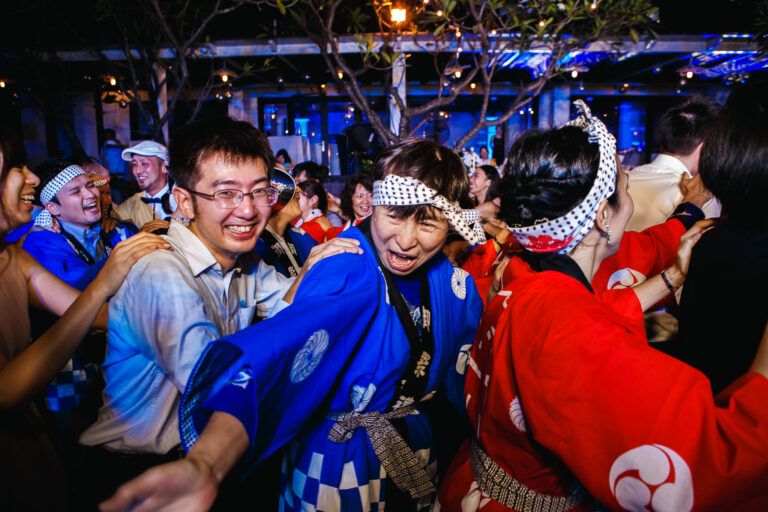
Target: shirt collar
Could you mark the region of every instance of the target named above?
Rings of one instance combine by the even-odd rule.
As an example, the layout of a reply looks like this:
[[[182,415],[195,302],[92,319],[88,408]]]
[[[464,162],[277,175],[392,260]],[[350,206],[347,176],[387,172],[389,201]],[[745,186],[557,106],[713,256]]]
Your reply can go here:
[[[161,198],[164,194],[168,193],[169,189],[168,183],[166,180],[166,184],[164,187],[158,194],[154,195],[149,195],[148,191],[144,191],[145,197],[150,198]]]
[[[653,160],[652,165],[655,167],[663,167],[665,172],[671,170],[682,175],[684,173],[690,176],[690,173],[686,166],[677,158],[671,155],[665,154],[660,154]]]
[[[85,237],[86,230],[92,231],[94,235],[97,235],[100,227],[101,226],[97,225],[92,228],[80,226],[63,221],[57,218],[57,220],[64,230],[71,235],[75,237],[79,242],[85,246],[87,245]]]
[[[171,220],[167,235],[174,243],[174,250],[181,250],[195,276],[199,275],[211,268],[217,270],[223,274],[221,266],[207,247],[184,223],[173,220]],[[232,271],[240,272],[242,266],[241,257],[238,257],[235,262]]]

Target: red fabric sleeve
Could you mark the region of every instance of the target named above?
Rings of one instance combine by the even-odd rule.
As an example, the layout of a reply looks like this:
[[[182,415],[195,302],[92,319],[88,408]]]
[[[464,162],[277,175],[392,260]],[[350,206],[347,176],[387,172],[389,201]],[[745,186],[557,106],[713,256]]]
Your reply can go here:
[[[319,223],[313,221],[309,221],[302,224],[301,228],[315,240],[318,244],[326,241],[326,232]]]
[[[533,300],[518,297],[527,308],[511,313],[513,318],[542,319],[538,322],[505,322],[512,346],[517,388],[532,438],[558,456],[597,499],[612,509],[645,510],[705,510],[733,508],[734,504],[758,498],[768,486],[768,379],[750,372],[714,400],[707,378],[700,372],[647,346],[643,336],[599,301],[584,299],[584,292],[560,289],[539,292]]]
[[[330,228],[325,232],[326,238],[326,240],[330,240],[337,237],[343,230],[343,229],[344,228],[335,226]]]
[[[646,279],[657,274],[674,263],[681,236],[685,233],[686,229],[679,220],[672,218],[661,224],[648,228],[641,232],[628,231],[624,233],[617,253],[602,262],[591,283],[595,291],[599,294],[604,290],[614,288],[630,287],[640,283]]]

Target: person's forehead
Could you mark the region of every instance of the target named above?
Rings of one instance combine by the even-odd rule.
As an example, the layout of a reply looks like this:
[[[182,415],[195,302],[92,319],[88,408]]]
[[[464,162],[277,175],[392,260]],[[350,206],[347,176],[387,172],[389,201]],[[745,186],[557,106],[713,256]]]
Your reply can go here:
[[[355,190],[355,194],[364,193],[371,193],[363,184],[359,183],[356,186]]]
[[[68,182],[63,188],[65,190],[72,190],[77,189],[81,187],[90,182],[88,176],[83,174],[76,177]]]
[[[150,162],[159,160],[159,157],[143,155],[136,154],[132,154],[132,161],[136,161],[141,162],[149,161]]]
[[[239,160],[231,159],[219,154],[215,154],[201,161],[198,167],[198,183],[212,186],[223,185],[230,183],[234,185],[242,185],[246,186],[258,182],[263,181],[267,179],[267,169],[265,164],[261,158]]]

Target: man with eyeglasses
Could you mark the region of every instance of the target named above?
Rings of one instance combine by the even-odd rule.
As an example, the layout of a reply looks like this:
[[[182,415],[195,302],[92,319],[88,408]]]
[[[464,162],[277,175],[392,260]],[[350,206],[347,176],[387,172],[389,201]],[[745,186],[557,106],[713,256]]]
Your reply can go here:
[[[266,137],[248,123],[223,118],[198,121],[179,130],[171,141],[170,150],[175,196],[181,214],[190,221],[188,225],[172,219],[166,238],[174,249],[161,257],[145,257],[138,261],[110,303],[107,353],[103,368],[106,385],[97,421],[79,438],[82,444],[94,447],[86,452],[87,465],[94,470],[93,479],[86,478],[93,499],[104,499],[120,484],[156,463],[180,457],[177,411],[181,393],[197,359],[209,342],[233,333],[262,318],[272,316],[287,306],[307,270],[321,258],[342,252],[361,252],[357,243],[349,239],[337,240],[313,248],[297,278],[287,278],[259,260],[253,249],[270,216],[271,205],[277,200],[277,190],[270,187],[269,172],[276,162]]]

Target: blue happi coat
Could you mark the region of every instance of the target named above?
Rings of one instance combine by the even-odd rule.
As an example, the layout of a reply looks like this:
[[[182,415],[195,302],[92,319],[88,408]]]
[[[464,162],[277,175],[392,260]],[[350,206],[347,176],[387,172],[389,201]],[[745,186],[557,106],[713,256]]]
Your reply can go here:
[[[292,306],[267,320],[209,345],[190,376],[179,410],[181,438],[186,451],[192,447],[213,411],[225,411],[241,420],[251,440],[247,461],[255,465],[286,444],[281,491],[281,510],[333,510],[354,511],[381,510],[386,500],[386,475],[363,429],[357,429],[349,441],[336,443],[328,439],[333,413],[385,411],[409,362],[410,345],[394,308],[390,305],[385,282],[368,241],[356,227],[343,232],[343,236],[358,239],[365,254],[341,254],[320,261],[306,275],[299,288]],[[453,404],[463,412],[463,389],[466,361],[482,310],[482,303],[470,275],[439,254],[427,262],[435,349],[425,396],[430,396],[442,386]],[[425,413],[406,416],[410,446],[431,473],[435,471],[432,430]],[[425,397],[398,397],[404,405]],[[428,497],[419,504],[428,505]]]

